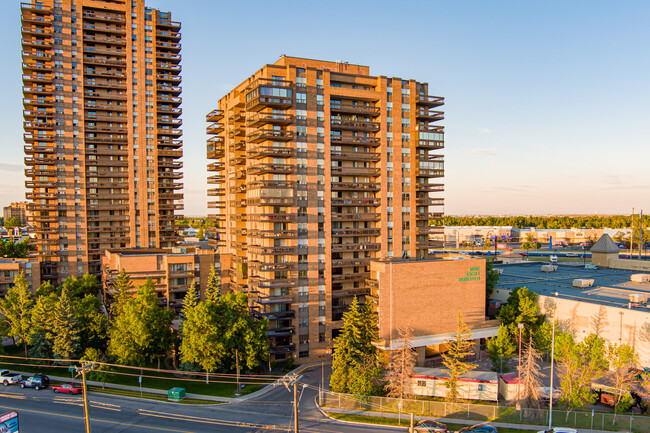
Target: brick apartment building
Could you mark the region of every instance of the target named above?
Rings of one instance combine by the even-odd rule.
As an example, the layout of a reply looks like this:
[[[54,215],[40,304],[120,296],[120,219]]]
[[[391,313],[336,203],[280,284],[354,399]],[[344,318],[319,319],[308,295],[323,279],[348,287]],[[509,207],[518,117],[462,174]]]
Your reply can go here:
[[[218,107],[207,115],[209,175],[209,206],[218,225],[216,242],[223,256],[230,255],[231,265],[222,269],[229,274],[231,289],[249,292],[255,313],[270,320],[271,355],[280,360],[291,354],[299,362],[321,361],[330,355],[333,340],[342,325],[342,315],[356,294],[363,301],[369,290],[366,284],[371,259],[395,257],[427,258],[429,249],[441,246],[443,228],[428,226],[431,220],[442,219],[444,164],[440,151],[444,145],[443,127],[434,125],[443,118],[441,97],[429,96],[429,85],[418,81],[371,75],[367,66],[282,56],[277,62],[262,67],[218,101]]]
[[[9,288],[14,286],[15,278],[22,273],[26,280],[30,289],[33,293],[38,289],[41,283],[40,275],[40,266],[39,262],[27,259],[17,258],[0,258],[0,297],[5,297]]]
[[[170,247],[179,239],[174,225],[175,211],[181,208],[181,151],[180,23],[172,21],[171,14],[146,7],[143,0],[33,0],[21,5],[25,160],[29,206],[35,234],[36,255],[41,263],[43,278],[60,283],[65,277],[89,272],[99,275],[102,251],[106,249],[134,247]]]
[[[19,219],[21,226],[27,225],[27,202],[23,201],[20,202],[12,202],[9,206],[3,207],[3,220],[14,217]]]
[[[147,279],[151,278],[154,282],[157,296],[161,304],[178,312],[182,307],[182,301],[190,285],[194,282],[203,300],[212,265],[219,277],[221,265],[219,255],[212,249],[202,249],[191,247],[176,247],[169,249],[139,249],[105,250],[102,259],[102,287],[105,300],[113,295],[113,283],[123,268],[135,287],[145,284]]]
[[[493,337],[498,331],[499,321],[486,319],[485,311],[486,299],[486,263],[485,259],[453,254],[441,254],[424,260],[392,259],[375,260],[371,262],[368,285],[371,289],[370,297],[375,304],[378,315],[379,333],[378,347],[382,350],[389,351],[401,347],[402,342],[399,335],[400,328],[409,326],[413,331],[413,347],[417,349],[418,356],[417,365],[421,367],[428,366],[438,366],[441,353],[447,350],[445,342],[457,329],[458,312],[462,313],[462,317],[472,334],[472,339],[477,346],[487,338]],[[474,347],[475,354],[479,347]]]

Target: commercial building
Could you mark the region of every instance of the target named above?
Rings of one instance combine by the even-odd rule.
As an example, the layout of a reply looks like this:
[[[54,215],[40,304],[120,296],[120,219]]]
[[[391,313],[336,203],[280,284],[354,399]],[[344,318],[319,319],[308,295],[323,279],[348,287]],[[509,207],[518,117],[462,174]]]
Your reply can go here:
[[[471,400],[499,401],[499,376],[496,372],[474,370],[460,376],[458,383],[458,389],[459,397],[464,399]],[[419,396],[436,397],[445,398],[449,391],[445,384],[450,379],[449,370],[442,368],[426,368],[416,367],[414,374],[410,376],[410,388],[411,394]]]
[[[24,276],[31,291],[35,292],[41,284],[40,273],[40,266],[38,261],[18,258],[0,258],[0,297],[4,298],[9,288],[15,285],[15,278],[21,274]]]
[[[370,292],[365,285],[371,259],[382,257],[427,258],[429,249],[441,246],[442,227],[429,227],[429,221],[442,219],[443,163],[444,130],[435,124],[443,119],[443,98],[429,95],[428,83],[371,75],[367,66],[283,56],[276,62],[262,67],[218,101],[218,107],[207,115],[209,137],[207,148],[211,203],[218,229],[215,241],[222,253],[233,256],[229,271],[232,289],[250,292],[256,313],[270,319],[271,355],[277,360],[293,354],[299,363],[326,359],[341,325],[342,314],[355,296],[363,297]]]
[[[21,226],[25,226],[27,223],[27,202],[22,201],[20,202],[10,203],[10,205],[3,208],[3,219],[5,220],[9,218],[17,218],[20,222]]]
[[[590,334],[595,333],[611,343],[625,343],[635,347],[643,366],[650,366],[650,312],[647,301],[650,294],[650,263],[646,262],[646,271],[635,269],[631,270],[604,268],[590,264],[586,267],[581,264],[560,264],[552,266],[531,262],[518,264],[509,264],[495,265],[495,269],[502,269],[498,285],[491,298],[505,302],[512,290],[518,287],[526,287],[537,294],[540,312],[550,316],[555,312],[559,329],[571,332],[579,342]],[[592,249],[592,254],[597,258],[598,252]]]
[[[190,247],[175,247],[171,249],[139,249],[105,250],[102,260],[102,275],[104,299],[109,301],[114,293],[113,285],[122,268],[129,277],[135,290],[139,285],[144,285],[149,278],[153,280],[160,304],[177,311],[181,309],[183,299],[190,285],[194,282],[203,300],[209,276],[213,265],[219,278],[221,269],[220,256],[212,249],[202,249]]]
[[[181,208],[181,154],[180,23],[172,21],[171,14],[146,7],[143,0],[34,0],[21,4],[25,160],[29,206],[35,235],[36,255],[41,264],[44,279],[60,282],[69,275],[80,275],[89,272],[99,275],[102,252],[106,249],[136,247],[170,247],[179,239],[174,225],[175,211]]]
[[[414,338],[409,344],[418,351],[417,365],[421,367],[435,367],[441,364],[440,354],[447,350],[446,340],[451,339],[453,333],[457,332],[458,315],[459,311],[472,335],[471,340],[475,342],[474,353],[479,353],[481,343],[497,334],[499,321],[486,319],[486,263],[484,259],[452,254],[442,254],[437,257],[421,260],[389,259],[371,261],[370,278],[367,283],[371,290],[370,297],[375,304],[378,315],[379,339],[377,346],[383,351],[399,349],[403,344],[399,331],[407,327],[412,329]]]

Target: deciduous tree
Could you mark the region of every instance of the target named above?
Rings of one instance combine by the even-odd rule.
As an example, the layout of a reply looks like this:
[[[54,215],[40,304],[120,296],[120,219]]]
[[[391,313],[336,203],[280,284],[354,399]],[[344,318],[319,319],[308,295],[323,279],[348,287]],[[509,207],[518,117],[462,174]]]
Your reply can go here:
[[[27,358],[27,349],[28,337],[30,330],[32,309],[34,302],[31,291],[29,289],[28,284],[23,274],[21,273],[14,278],[14,286],[9,289],[4,299],[0,299],[0,319],[2,322],[2,327],[7,335],[15,339],[18,338],[22,341],[25,355]]]
[[[86,349],[81,360],[90,361],[95,363],[94,368],[87,375],[88,380],[100,382],[102,383],[102,389],[105,389],[105,383],[111,380],[115,377],[114,373],[115,369],[109,365],[107,365],[108,358],[97,348],[90,347]]]
[[[503,360],[513,357],[515,354],[517,349],[514,343],[514,339],[510,332],[508,327],[502,324],[499,327],[497,335],[489,339],[487,345],[488,353],[493,365],[493,370],[501,372],[507,371],[507,361],[505,371],[503,368]]]
[[[628,409],[633,402],[629,392],[632,384],[636,380],[633,369],[638,365],[638,356],[633,347],[626,344],[620,344],[610,343],[607,348],[607,359],[610,365],[610,370],[613,374],[614,387],[617,391],[614,397],[614,403],[615,415],[613,421],[615,423],[617,414],[621,413]]]

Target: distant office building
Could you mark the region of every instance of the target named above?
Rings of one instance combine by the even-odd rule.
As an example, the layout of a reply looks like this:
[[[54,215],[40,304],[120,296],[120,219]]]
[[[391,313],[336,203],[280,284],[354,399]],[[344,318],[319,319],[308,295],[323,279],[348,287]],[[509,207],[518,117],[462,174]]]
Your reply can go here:
[[[41,284],[40,273],[40,264],[34,260],[13,258],[0,258],[0,297],[4,297],[6,295],[9,288],[14,286],[15,278],[22,273],[26,280],[31,291],[35,292]]]
[[[190,247],[176,247],[171,249],[139,249],[105,250],[102,260],[102,271],[103,291],[105,299],[110,300],[114,294],[113,283],[123,268],[130,278],[135,288],[140,285],[144,285],[149,278],[153,280],[158,298],[161,304],[171,309],[180,310],[182,306],[182,302],[189,286],[194,282],[203,300],[212,266],[214,265],[217,275],[221,275],[220,256],[213,250],[206,250]]]
[[[371,75],[367,66],[282,56],[277,62],[262,67],[218,101],[218,108],[207,115],[209,140],[207,146],[209,178],[212,216],[217,222],[216,244],[222,253],[231,255],[231,288],[251,293],[254,311],[270,320],[271,355],[276,360],[293,354],[299,362],[319,361],[330,355],[332,343],[342,325],[342,315],[355,295],[363,299],[369,292],[365,285],[371,259],[382,257],[427,258],[429,249],[442,246],[442,227],[429,227],[429,221],[442,219],[444,162],[440,151],[444,145],[444,129],[436,123],[443,119],[443,97],[431,96],[428,83]]]
[[[27,188],[37,249],[35,253],[42,265],[43,279],[61,282],[65,277],[89,272],[99,275],[102,251],[106,249],[134,247],[170,247],[180,239],[174,226],[175,212],[181,208],[181,151],[180,23],[172,21],[170,13],[145,7],[144,0],[33,0],[21,5],[23,92]]]
[[[18,218],[22,227],[27,224],[27,207],[28,203],[24,201],[20,202],[11,203],[9,206],[3,207],[3,219],[5,220],[9,218]]]
[[[372,261],[370,265],[370,278],[367,283],[371,289],[370,295],[375,304],[378,315],[379,333],[378,347],[384,351],[391,351],[401,347],[402,342],[399,335],[400,328],[411,327],[414,337],[412,343],[418,354],[417,365],[421,367],[436,367],[441,365],[441,354],[447,350],[445,343],[457,329],[458,313],[462,314],[463,320],[471,331],[475,354],[480,350],[480,345],[486,343],[486,339],[495,336],[498,330],[499,322],[495,320],[488,320],[485,315],[486,297],[486,263],[484,259],[452,254],[442,254],[437,257],[424,260],[415,260],[389,259]]]

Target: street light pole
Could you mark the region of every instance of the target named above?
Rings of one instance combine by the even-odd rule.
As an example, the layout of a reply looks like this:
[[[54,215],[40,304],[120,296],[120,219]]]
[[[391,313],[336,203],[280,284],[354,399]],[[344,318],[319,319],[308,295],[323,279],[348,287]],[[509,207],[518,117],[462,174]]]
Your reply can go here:
[[[552,343],[551,362],[550,382],[549,401],[549,430],[552,430],[553,406],[553,393],[554,389],[553,387],[554,365],[554,349],[555,327],[555,317],[553,317]]]
[[[518,324],[519,332],[519,345],[518,378],[518,389],[517,398],[518,402],[517,405],[520,411],[521,405],[521,396],[520,392],[521,384],[521,354],[522,348],[521,350],[522,342],[522,331],[524,327],[524,324],[520,323]]]

